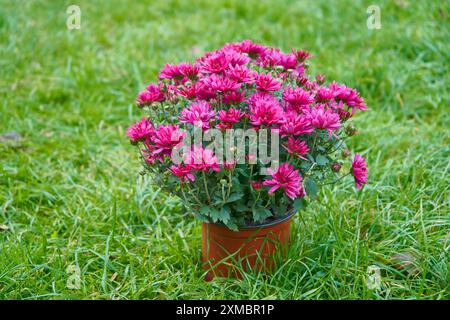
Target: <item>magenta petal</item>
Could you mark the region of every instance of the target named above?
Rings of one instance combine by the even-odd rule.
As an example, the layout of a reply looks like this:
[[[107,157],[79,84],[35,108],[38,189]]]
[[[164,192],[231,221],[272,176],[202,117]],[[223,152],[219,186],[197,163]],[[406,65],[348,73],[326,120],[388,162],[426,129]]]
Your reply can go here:
[[[268,192],[270,194],[274,193],[279,187],[280,186],[275,185],[277,186],[273,186]]]

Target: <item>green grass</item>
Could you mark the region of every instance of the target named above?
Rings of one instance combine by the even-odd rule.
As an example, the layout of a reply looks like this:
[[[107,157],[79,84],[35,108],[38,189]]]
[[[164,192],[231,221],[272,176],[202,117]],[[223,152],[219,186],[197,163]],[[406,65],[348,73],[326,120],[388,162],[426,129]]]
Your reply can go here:
[[[269,1],[159,1],[149,5],[139,1],[14,1],[0,0],[0,147],[0,283],[0,298],[9,299],[219,299],[449,299],[449,79],[449,4],[445,1]],[[201,243],[200,224],[184,211],[178,200],[163,193],[140,176],[137,155],[124,136],[124,128],[141,116],[132,104],[137,91],[146,83],[155,79],[157,70],[165,63],[191,59],[203,52],[245,38],[290,50],[291,46],[313,52],[312,71],[358,88],[372,109],[352,121],[362,132],[352,140],[352,147],[367,157],[370,173],[368,185],[358,194],[351,185],[325,189],[316,203],[295,217],[292,233],[292,244],[286,261],[273,277],[248,273],[243,280],[220,280],[204,283],[200,259]],[[396,269],[391,256],[405,251],[416,258],[415,275]],[[81,30],[66,30],[66,7],[74,3],[81,7]],[[368,31],[366,8],[372,4],[380,5],[382,29]],[[371,290],[366,286],[367,268],[374,265],[381,269],[381,289]],[[67,288],[70,266],[80,267],[81,289]],[[5,139],[4,134],[15,132],[21,138]]]

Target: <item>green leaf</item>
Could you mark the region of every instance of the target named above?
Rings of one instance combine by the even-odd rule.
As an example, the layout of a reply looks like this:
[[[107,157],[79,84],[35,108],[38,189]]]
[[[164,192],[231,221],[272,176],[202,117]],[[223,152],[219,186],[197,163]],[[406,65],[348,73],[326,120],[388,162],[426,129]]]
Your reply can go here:
[[[319,181],[323,178],[323,173],[319,171],[314,171],[316,172],[313,172],[314,177]]]
[[[307,195],[312,199],[315,199],[319,191],[319,188],[317,184],[313,178],[309,177],[307,177],[304,184]]]
[[[252,209],[253,215],[253,219],[256,221],[261,222],[265,220],[267,218],[271,216],[272,216],[272,212],[269,210],[263,207],[255,207]]]
[[[327,157],[322,155],[318,155],[316,158],[316,162],[318,164],[316,165],[323,166],[327,165],[329,161]]]
[[[224,224],[230,229],[234,231],[238,231],[238,225],[232,221],[230,220],[226,223]]]
[[[304,171],[307,171],[311,166],[311,164],[310,163],[306,161],[302,161],[300,164],[300,168]]]
[[[232,193],[226,201],[228,203],[236,201],[241,199],[242,198],[242,194],[238,193]]]
[[[235,206],[236,211],[240,212],[244,212],[248,211],[248,207],[244,204],[241,201],[239,204],[238,202]]]
[[[296,198],[293,204],[295,211],[301,210],[306,208],[307,204],[306,200],[303,198]]]
[[[202,206],[200,209],[200,214],[204,215],[205,216],[209,216],[210,214],[210,207],[206,206]]]
[[[220,211],[219,220],[220,220],[224,223],[227,224],[227,223],[230,219],[230,210],[228,206],[223,206]]]
[[[220,218],[220,213],[221,215],[220,211],[212,207],[209,207],[209,216],[212,218],[213,222],[217,222]]]
[[[282,204],[276,206],[272,205],[273,211],[274,211],[276,215],[282,215],[286,214],[287,210],[288,210],[286,205]]]
[[[200,213],[196,212],[195,214],[194,212],[195,217],[202,222],[208,222],[210,221],[208,217],[209,216],[204,215]]]

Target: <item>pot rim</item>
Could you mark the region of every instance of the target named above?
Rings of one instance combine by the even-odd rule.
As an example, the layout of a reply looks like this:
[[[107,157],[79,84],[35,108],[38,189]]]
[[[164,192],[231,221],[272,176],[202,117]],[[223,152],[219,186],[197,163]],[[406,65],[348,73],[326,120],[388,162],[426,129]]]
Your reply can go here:
[[[265,222],[255,225],[247,226],[243,226],[238,228],[239,231],[247,230],[251,230],[270,227],[276,225],[277,225],[292,218],[298,211],[293,208],[289,210],[288,210],[286,215],[283,216],[269,222]],[[220,222],[213,222],[209,221],[205,223],[216,225],[231,230],[224,224]]]

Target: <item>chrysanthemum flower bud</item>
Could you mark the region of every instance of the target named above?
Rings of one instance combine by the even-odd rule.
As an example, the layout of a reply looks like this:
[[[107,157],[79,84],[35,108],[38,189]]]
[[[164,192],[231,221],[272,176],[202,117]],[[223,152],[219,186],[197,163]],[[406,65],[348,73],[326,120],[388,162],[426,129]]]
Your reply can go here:
[[[342,156],[345,158],[349,157],[350,155],[350,150],[348,149],[344,149],[342,152]]]
[[[226,185],[227,184],[227,180],[225,179],[221,179],[220,182],[222,185]]]
[[[316,78],[317,83],[320,84],[320,85],[324,83],[326,78],[325,77],[324,75],[317,75]]]
[[[338,109],[338,111],[337,111],[341,120],[344,121],[345,121],[352,117],[352,114],[349,112],[343,109]]]
[[[308,78],[303,76],[299,77],[296,80],[297,84],[301,86],[302,86],[308,83]]]
[[[334,163],[331,165],[331,169],[335,172],[339,172],[342,166],[340,165],[342,164],[340,164],[336,162],[337,163]]]
[[[345,128],[345,132],[348,136],[352,136],[358,133],[358,131],[356,127],[352,125],[350,125]]]

